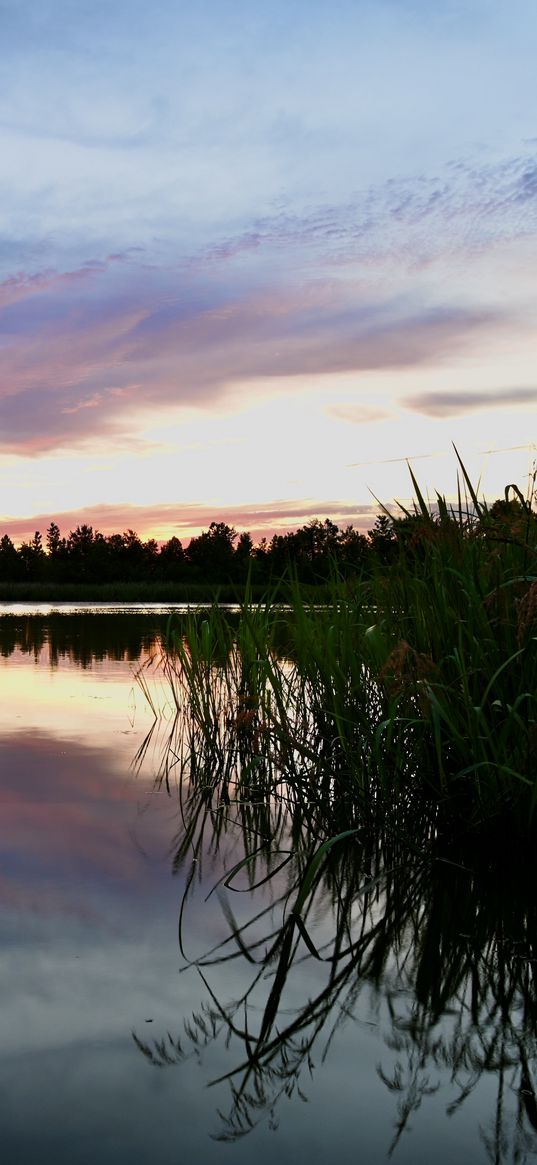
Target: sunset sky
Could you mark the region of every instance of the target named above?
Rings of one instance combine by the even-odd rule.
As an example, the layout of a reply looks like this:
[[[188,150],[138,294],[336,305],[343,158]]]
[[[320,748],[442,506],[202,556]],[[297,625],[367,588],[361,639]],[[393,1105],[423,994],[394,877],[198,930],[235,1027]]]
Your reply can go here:
[[[526,489],[537,442],[537,8],[531,0],[264,0],[0,0],[0,356],[0,528],[17,542],[56,520],[64,533],[85,521],[107,533],[133,527],[144,537],[188,539],[216,518],[260,536],[319,517],[368,529],[378,508],[374,500],[409,499],[408,458],[425,490],[455,493],[454,441],[473,477],[491,499],[511,480]]]

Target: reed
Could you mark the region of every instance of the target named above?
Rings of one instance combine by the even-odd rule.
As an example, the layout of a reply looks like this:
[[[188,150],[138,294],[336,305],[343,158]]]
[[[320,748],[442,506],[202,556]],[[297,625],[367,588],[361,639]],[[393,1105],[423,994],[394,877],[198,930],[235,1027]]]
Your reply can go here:
[[[504,502],[491,507],[480,500],[461,462],[457,505],[451,506],[438,494],[433,505],[426,502],[413,476],[416,497],[412,509],[388,517],[396,540],[389,565],[378,559],[372,571],[346,585],[334,574],[323,605],[308,602],[297,582],[285,580],[286,608],[271,593],[259,601],[247,594],[234,625],[219,607],[170,623],[164,667],[175,706],[190,731],[189,763],[198,764],[201,755],[214,783],[248,785],[270,772],[271,788],[290,789],[307,804],[338,806],[341,829],[354,817],[356,807],[369,823],[381,812],[402,819],[418,801],[429,805],[441,830],[486,830],[506,814],[515,828],[532,826],[537,792],[537,523],[532,492],[526,500],[515,486],[506,487]]]
[[[213,1084],[230,1086],[231,1102],[216,1136],[234,1142],[296,1090],[313,1067],[315,1046],[321,1043],[322,1060],[365,983],[377,991],[387,981],[393,1045],[401,1053],[391,1071],[378,1070],[397,1107],[391,1153],[418,1105],[429,1095],[428,1070],[448,1068],[461,1087],[447,1111],[460,1108],[483,1075],[497,1072],[496,1141],[507,1136],[503,1100],[505,1080],[520,1094],[514,1154],[537,1127],[532,1069],[535,1056],[535,899],[532,862],[537,788],[537,523],[533,499],[508,486],[502,503],[488,507],[460,467],[461,485],[454,507],[439,495],[430,506],[414,478],[415,501],[411,510],[387,515],[394,537],[390,553],[349,584],[334,574],[324,603],[308,602],[296,578],[257,601],[249,593],[235,615],[218,608],[170,617],[160,672],[174,717],[165,723],[156,771],[167,784],[175,773],[181,818],[173,867],[187,874],[179,922],[180,951],[198,970],[209,997],[176,1039],[170,1035],[152,1043],[133,1036],[142,1055],[160,1067],[185,1060],[218,1040],[235,1049],[236,1059]],[[226,924],[226,938],[200,957],[188,958],[184,917],[197,883],[205,892],[208,865],[219,870],[218,891]],[[305,957],[327,970],[318,992],[293,1011],[288,1010],[287,984],[300,982]],[[233,961],[236,969],[233,1000],[219,998],[209,980],[212,967]],[[243,895],[262,887],[269,897],[244,921]],[[332,932],[324,925],[325,914],[336,919]],[[239,836],[239,849],[226,849]]]

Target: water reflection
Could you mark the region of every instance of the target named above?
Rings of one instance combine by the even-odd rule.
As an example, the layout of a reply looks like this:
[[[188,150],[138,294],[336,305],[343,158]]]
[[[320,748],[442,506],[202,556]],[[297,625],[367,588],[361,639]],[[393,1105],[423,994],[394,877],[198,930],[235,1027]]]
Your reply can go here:
[[[203,741],[181,701],[154,722],[140,688],[133,707],[133,671],[153,656],[161,628],[151,619],[129,629],[116,616],[108,626],[20,624],[14,646],[9,626],[0,673],[0,799],[3,823],[0,888],[2,1037],[0,1139],[6,1158],[27,1165],[43,1159],[71,1165],[97,1159],[103,1164],[158,1158],[161,1165],[176,1162],[179,1153],[217,1165],[231,1140],[234,1162],[312,1159],[364,1160],[375,1165],[392,1153],[399,1165],[422,1161],[524,1161],[537,1154],[535,945],[537,930],[534,860],[499,838],[495,851],[473,852],[440,841],[424,806],[372,829],[348,789],[336,800],[328,783],[317,785],[314,765],[296,773],[296,793],[281,781],[282,741],[272,748],[246,705],[224,733]],[[346,834],[322,850],[323,841]]]
[[[154,614],[141,619],[139,614],[113,613],[96,615],[89,612],[85,614],[6,615],[1,619],[0,644],[0,655],[7,659],[17,651],[35,660],[46,659],[50,668],[57,668],[60,660],[68,660],[84,668],[90,668],[93,662],[107,660],[137,662],[142,654],[156,647],[165,635],[168,619],[165,614]]]
[[[252,788],[236,782],[237,764],[251,764],[252,756],[221,757],[216,772],[208,769],[208,754],[194,747],[192,721],[186,715],[162,736],[160,779],[168,784],[175,769],[182,819],[172,865],[185,879],[178,940],[191,972],[195,968],[206,993],[204,1001],[177,1032],[159,1033],[151,1041],[135,1030],[134,1041],[147,1062],[161,1068],[206,1056],[215,1045],[226,1049],[226,1066],[210,1083],[228,1085],[228,1107],[220,1109],[216,1139],[236,1142],[266,1120],[275,1127],[282,1100],[308,1096],[311,1075],[335,1055],[343,1028],[380,1023],[385,1048],[376,1070],[391,1110],[392,1132],[386,1139],[385,1154],[397,1156],[418,1113],[430,1106],[452,1120],[465,1110],[473,1111],[485,1158],[494,1162],[523,1161],[537,1153],[537,1025],[537,898],[531,853],[512,853],[504,864],[505,838],[481,850],[439,840],[427,813],[368,829],[356,809],[343,821],[340,804],[301,799],[271,783],[270,765],[252,767]],[[191,954],[190,918],[199,917],[210,892],[220,903],[223,938],[198,954]]]
[[[29,1165],[42,1160],[68,1165],[96,1160],[106,1165],[154,1157],[164,1164],[175,1162],[181,1140],[196,1157],[204,1104],[193,1088],[187,1088],[184,1103],[178,1102],[172,1082],[148,1087],[148,1073],[133,1050],[130,1032],[133,1026],[168,1026],[179,1009],[193,1007],[195,997],[178,988],[176,931],[177,885],[169,876],[169,842],[177,827],[177,809],[171,798],[131,770],[132,755],[148,724],[131,725],[132,665],[108,660],[84,669],[61,655],[54,671],[17,650],[0,668],[0,803],[2,822],[0,849],[0,996],[2,1011],[0,1046],[0,1140],[4,1160]]]

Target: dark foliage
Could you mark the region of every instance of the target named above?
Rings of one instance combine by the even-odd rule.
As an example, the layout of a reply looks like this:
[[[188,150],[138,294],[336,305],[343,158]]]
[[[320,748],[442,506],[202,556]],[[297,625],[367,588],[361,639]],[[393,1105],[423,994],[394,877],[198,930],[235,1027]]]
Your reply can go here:
[[[386,511],[380,513],[366,536],[351,525],[341,530],[331,519],[313,519],[292,533],[277,534],[255,546],[248,532],[239,533],[225,522],[214,522],[185,548],[175,535],[159,547],[154,539],[143,541],[133,529],[106,536],[88,524],[79,525],[65,537],[53,520],[46,532],[45,545],[40,531],[17,549],[6,533],[0,540],[0,583],[89,584],[179,584],[184,588],[205,584],[215,587],[238,584],[269,585],[289,574],[300,583],[317,587],[335,578],[372,577],[381,568],[396,568],[401,559],[423,559],[438,537],[445,542],[453,537],[480,538],[488,543],[492,558],[501,554],[502,548],[519,542],[530,550],[537,540],[537,516],[529,503],[509,486],[504,499],[498,499],[489,507],[470,500],[461,531],[461,508],[452,512],[442,498],[432,507],[426,506],[421,496],[413,511],[393,515]]]

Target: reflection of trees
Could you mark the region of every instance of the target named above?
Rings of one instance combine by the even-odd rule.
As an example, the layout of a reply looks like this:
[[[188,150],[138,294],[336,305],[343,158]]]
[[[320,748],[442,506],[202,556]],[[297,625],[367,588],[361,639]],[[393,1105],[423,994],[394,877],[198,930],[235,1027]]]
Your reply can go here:
[[[373,831],[350,800],[304,795],[304,787],[282,784],[276,755],[260,750],[253,719],[236,724],[233,748],[229,732],[207,739],[187,706],[178,702],[177,717],[168,727],[153,758],[169,788],[175,775],[182,819],[173,854],[173,868],[186,877],[179,931],[181,948],[189,967],[196,967],[207,998],[178,1036],[171,1034],[151,1042],[134,1037],[140,1051],[155,1066],[173,1065],[217,1043],[228,1046],[230,1069],[210,1083],[227,1083],[230,1103],[221,1116],[219,1139],[232,1140],[245,1134],[263,1118],[273,1121],[280,1099],[303,1093],[313,1067],[325,1058],[341,1024],[358,1022],[363,994],[371,992],[387,1025],[385,1041],[390,1061],[377,1069],[395,1102],[392,1153],[419,1107],[449,1078],[451,1093],[445,1109],[454,1115],[491,1073],[497,1080],[497,1103],[490,1126],[480,1131],[488,1155],[493,1162],[521,1161],[537,1150],[537,1102],[533,1080],[537,1062],[535,967],[537,963],[537,910],[530,855],[519,855],[513,870],[500,861],[501,843],[482,851],[439,841],[427,810],[398,822],[381,821]],[[216,884],[227,936],[200,957],[189,958],[187,911],[194,896]],[[217,983],[229,963],[236,969],[237,995],[230,999]],[[216,724],[224,725],[229,709],[214,687]]]
[[[136,662],[144,650],[151,650],[166,634],[167,616],[144,616],[114,613],[94,615],[79,614],[72,616],[63,614],[43,616],[3,616],[0,643],[0,652],[6,659],[18,650],[37,659],[45,651],[51,668],[57,666],[60,659],[68,659],[83,667],[89,667],[94,661],[109,660]]]

